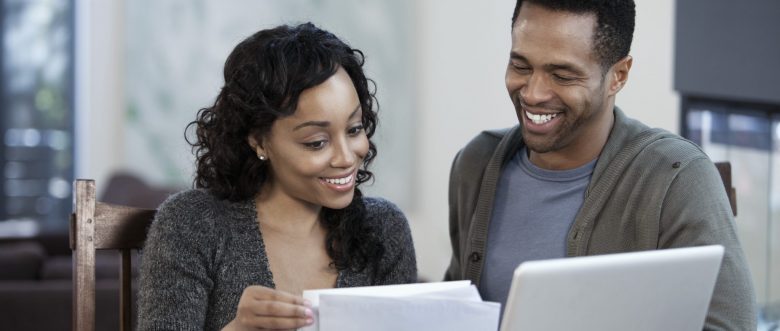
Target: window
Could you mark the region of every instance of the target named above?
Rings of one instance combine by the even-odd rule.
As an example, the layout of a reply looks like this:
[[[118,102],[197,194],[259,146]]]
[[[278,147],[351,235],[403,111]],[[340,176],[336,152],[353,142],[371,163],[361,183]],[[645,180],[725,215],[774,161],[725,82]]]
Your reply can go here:
[[[73,21],[73,1],[63,0],[4,0],[0,9],[0,19],[2,24],[0,61],[2,65],[2,79],[0,83],[0,104],[3,108],[0,117],[0,167],[0,220],[6,221],[10,220],[35,223],[41,230],[65,231],[71,207],[71,184],[74,172],[73,133],[74,122],[73,101]]]
[[[737,193],[738,214],[736,218],[738,235],[750,266],[761,314],[760,321],[780,321],[780,105],[738,102],[703,98],[683,97],[683,134],[701,146],[713,161],[727,160],[731,162],[733,183]]]

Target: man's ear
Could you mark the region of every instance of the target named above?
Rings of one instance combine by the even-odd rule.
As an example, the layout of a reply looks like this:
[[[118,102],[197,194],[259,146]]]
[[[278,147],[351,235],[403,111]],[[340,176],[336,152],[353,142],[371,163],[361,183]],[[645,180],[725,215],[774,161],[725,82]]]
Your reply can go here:
[[[633,58],[629,55],[626,56],[613,65],[609,73],[607,74],[611,75],[611,79],[609,89],[609,95],[615,95],[624,87],[627,82],[629,76],[629,72],[631,68],[633,62]]]

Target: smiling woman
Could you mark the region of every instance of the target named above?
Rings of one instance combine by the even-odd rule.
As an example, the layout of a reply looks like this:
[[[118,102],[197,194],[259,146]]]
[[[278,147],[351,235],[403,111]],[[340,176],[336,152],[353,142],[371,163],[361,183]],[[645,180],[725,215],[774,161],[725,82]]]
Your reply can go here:
[[[364,197],[357,187],[374,176],[366,169],[377,153],[371,139],[376,127],[375,99],[363,70],[363,53],[350,47],[330,33],[309,23],[260,31],[240,43],[227,58],[224,70],[225,83],[213,106],[202,109],[189,127],[195,128],[196,139],[190,142],[197,157],[196,189],[175,195],[162,205],[150,230],[144,251],[139,296],[139,329],[202,329],[207,330],[292,329],[313,323],[313,313],[300,295],[305,289],[409,283],[416,280],[416,263],[409,227],[401,210],[386,200]]]
[[[317,210],[320,206],[336,209],[346,208],[353,199],[355,179],[362,162],[369,153],[369,141],[364,128],[359,99],[351,79],[344,69],[339,68],[335,74],[319,85],[304,91],[300,96],[297,111],[290,116],[279,119],[264,138],[261,134],[249,136],[249,143],[256,152],[274,166],[274,176],[262,189],[258,203],[265,204],[272,200],[281,198],[307,209]]]

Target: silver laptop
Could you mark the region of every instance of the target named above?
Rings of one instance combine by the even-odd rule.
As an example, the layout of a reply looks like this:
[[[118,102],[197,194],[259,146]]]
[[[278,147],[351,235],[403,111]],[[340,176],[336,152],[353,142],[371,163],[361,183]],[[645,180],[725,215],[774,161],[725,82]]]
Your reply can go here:
[[[516,268],[500,327],[500,331],[547,331],[570,330],[584,331],[701,330],[703,325],[723,255],[723,247],[719,245],[706,246],[580,257],[525,262]]]

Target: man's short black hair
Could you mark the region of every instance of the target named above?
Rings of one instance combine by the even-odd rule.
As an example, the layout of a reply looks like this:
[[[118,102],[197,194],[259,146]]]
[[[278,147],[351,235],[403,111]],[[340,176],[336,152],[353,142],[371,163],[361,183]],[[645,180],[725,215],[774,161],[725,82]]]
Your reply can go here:
[[[512,26],[514,26],[523,2],[533,3],[553,11],[563,11],[578,14],[594,14],[597,18],[597,24],[594,34],[594,50],[605,70],[629,54],[632,41],[635,22],[635,4],[633,0],[517,0],[512,19]]]

